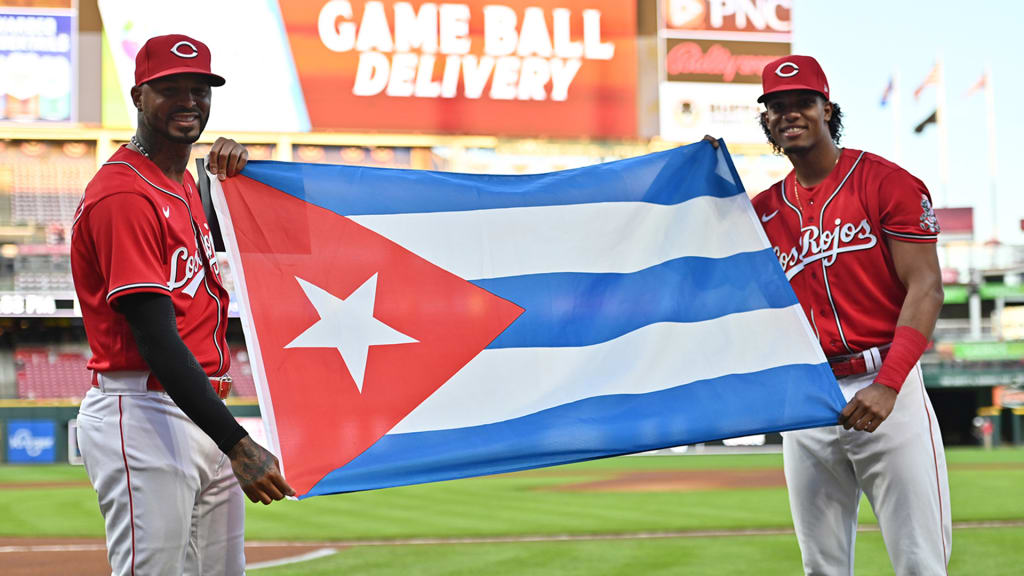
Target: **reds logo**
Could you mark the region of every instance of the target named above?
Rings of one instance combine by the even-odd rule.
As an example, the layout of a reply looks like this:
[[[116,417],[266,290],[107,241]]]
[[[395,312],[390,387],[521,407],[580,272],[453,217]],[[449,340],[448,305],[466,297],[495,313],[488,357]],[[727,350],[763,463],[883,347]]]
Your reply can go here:
[[[196,46],[190,42],[186,41],[179,41],[169,50],[178,57],[189,59],[197,57],[199,52]]]
[[[784,62],[778,66],[774,73],[778,76],[786,78],[794,76],[799,73],[799,67],[795,63],[789,62]]]
[[[800,246],[784,252],[777,246],[772,247],[788,279],[796,275],[808,264],[822,259],[825,267],[833,265],[840,253],[870,249],[877,244],[877,237],[873,233],[867,219],[863,219],[859,224],[844,223],[838,218],[834,220],[835,227],[830,230],[821,230],[813,225],[801,228]]]

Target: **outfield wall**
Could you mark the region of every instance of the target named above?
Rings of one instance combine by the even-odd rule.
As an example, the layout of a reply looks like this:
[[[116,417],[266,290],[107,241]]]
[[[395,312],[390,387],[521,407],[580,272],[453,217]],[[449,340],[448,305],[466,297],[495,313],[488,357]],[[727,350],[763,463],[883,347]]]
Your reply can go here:
[[[4,438],[0,445],[0,462],[12,462],[11,454],[18,458],[37,458],[41,461],[23,463],[68,463],[68,433],[69,421],[77,418],[78,406],[74,404],[37,403],[33,405],[26,402],[20,405],[14,405],[10,400],[6,405],[0,406],[0,438]],[[258,404],[247,404],[228,405],[234,417],[248,417],[259,416]],[[31,426],[18,426],[25,431],[13,439],[10,435],[16,432],[9,426],[13,422],[30,422]],[[16,450],[11,450],[12,441],[16,445]]]
[[[53,462],[62,463],[68,462],[68,434],[69,422],[77,417],[78,404],[23,400],[0,400],[0,463],[13,462],[10,456],[11,432],[10,422],[32,422],[36,428],[48,428],[39,434],[21,434],[17,441],[23,452],[29,448],[40,453],[41,463]],[[929,391],[942,429],[944,443],[948,446],[955,445],[978,445],[984,443],[971,429],[971,421],[976,416],[983,416],[991,420],[994,425],[993,445],[1008,444],[1024,445],[1024,408],[999,408],[985,407],[975,399],[973,390],[934,389]],[[228,407],[236,418],[261,416],[258,405],[247,402],[236,402],[229,400]],[[778,434],[768,437],[768,444],[779,442]]]

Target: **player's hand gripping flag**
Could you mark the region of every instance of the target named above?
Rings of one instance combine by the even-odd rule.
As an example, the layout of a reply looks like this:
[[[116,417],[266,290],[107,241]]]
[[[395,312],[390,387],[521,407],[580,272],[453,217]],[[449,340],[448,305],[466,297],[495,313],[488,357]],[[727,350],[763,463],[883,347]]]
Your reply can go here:
[[[249,162],[241,176],[214,185],[214,200],[228,250],[268,439],[293,487],[304,496],[377,488],[512,471],[763,432],[835,424],[844,399],[761,228],[726,151],[701,144],[580,169],[530,176],[497,176],[274,162]]]

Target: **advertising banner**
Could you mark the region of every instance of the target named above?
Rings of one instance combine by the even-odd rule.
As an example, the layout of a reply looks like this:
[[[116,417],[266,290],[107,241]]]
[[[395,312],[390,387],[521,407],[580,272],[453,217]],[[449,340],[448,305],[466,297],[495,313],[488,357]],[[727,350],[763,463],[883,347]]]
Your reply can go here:
[[[635,4],[613,0],[553,0],[515,1],[467,0],[457,3],[304,0],[282,3],[282,12],[313,127],[324,129],[405,130],[430,132],[560,136],[635,137]]]
[[[767,63],[791,52],[789,43],[743,42],[708,40],[693,40],[668,38],[666,42],[666,50],[665,70],[668,82],[742,83],[755,85],[760,89],[761,81],[761,72]]]
[[[791,31],[791,0],[660,0],[663,17],[663,32],[667,37],[702,38],[725,40],[731,39],[749,41],[759,40],[789,42]]]
[[[21,2],[12,7],[0,0],[0,121],[34,122],[69,122],[75,119],[74,99],[75,89],[75,40],[77,27],[71,2]]]
[[[626,138],[636,137],[636,3],[615,0],[466,0],[445,3],[385,0],[264,0],[257,6],[236,0],[214,3],[186,0],[178,11],[189,19],[155,19],[141,3],[125,0],[98,0],[117,83],[105,82],[105,90],[116,91],[117,107],[104,107],[104,124],[131,123],[134,112],[127,94],[133,82],[134,56],[147,37],[179,31],[194,36],[211,46],[214,71],[228,78],[226,86],[215,91],[210,128],[256,131],[373,131],[563,137]],[[222,23],[243,12],[247,14],[246,26],[225,27]]]
[[[744,84],[727,85],[710,83],[684,82],[669,82],[662,85],[660,96],[661,113],[660,117],[661,133],[663,138],[679,141],[700,140],[705,133],[732,142],[752,143],[766,140],[758,120],[761,108],[756,100],[760,93],[760,85]]]
[[[1024,388],[1009,386],[997,386],[992,389],[993,397],[993,406],[1000,407],[1015,408],[1024,407]]]
[[[51,463],[55,461],[56,430],[55,422],[50,420],[8,420],[7,425],[7,461],[13,463]]]
[[[762,107],[755,101],[760,94],[761,72],[768,62],[790,53],[791,23],[791,0],[660,0],[659,5],[659,36],[661,61],[660,108],[660,132],[663,139],[684,143],[699,140],[705,134],[711,134],[733,143],[756,144],[766,141],[758,120]]]

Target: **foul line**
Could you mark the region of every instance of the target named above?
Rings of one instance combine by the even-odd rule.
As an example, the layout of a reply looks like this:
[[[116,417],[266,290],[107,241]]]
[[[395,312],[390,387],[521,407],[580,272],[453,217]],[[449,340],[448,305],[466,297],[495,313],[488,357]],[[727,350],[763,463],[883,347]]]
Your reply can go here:
[[[595,534],[566,534],[476,537],[419,538],[327,541],[319,543],[328,546],[350,547],[369,546],[445,545],[577,541],[601,541],[638,539],[642,540],[655,539],[715,537],[793,535],[793,528],[765,528],[763,529],[734,529],[617,533]],[[1024,520],[1013,520],[1009,521],[985,521],[953,523],[953,529],[958,530],[968,529],[1024,527]],[[246,544],[259,547],[307,545],[311,543],[266,541]],[[880,532],[878,525],[859,526],[857,532]]]
[[[247,563],[245,569],[248,571],[274,567],[303,562],[309,561],[335,554],[338,550],[334,548],[322,548],[307,553],[275,560],[253,563]]]
[[[512,536],[382,539],[321,541],[260,541],[246,542],[246,548],[298,547],[325,546],[309,554],[319,553],[326,555],[337,552],[331,548],[369,546],[442,545],[505,543],[619,540],[751,536],[790,535],[794,533],[793,528],[766,528],[762,529],[703,530],[593,534],[565,534]],[[89,544],[0,546],[0,553],[70,552],[83,551],[105,551],[105,543]],[[1015,528],[1024,527],[1024,520],[953,522],[953,530],[996,528]],[[877,524],[858,527],[858,532],[879,532]]]

